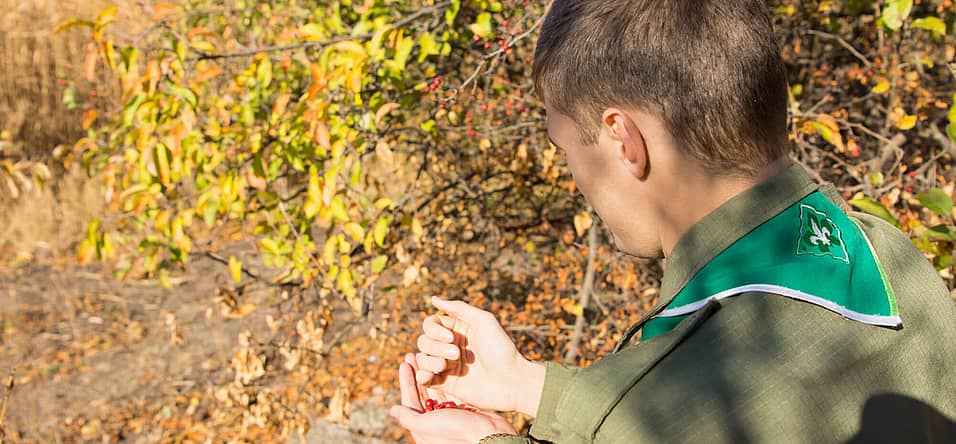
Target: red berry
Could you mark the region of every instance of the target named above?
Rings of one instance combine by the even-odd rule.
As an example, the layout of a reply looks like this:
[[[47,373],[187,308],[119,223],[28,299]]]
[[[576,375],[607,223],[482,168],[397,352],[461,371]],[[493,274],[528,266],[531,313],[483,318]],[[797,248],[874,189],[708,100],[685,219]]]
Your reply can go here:
[[[916,177],[917,173],[914,171],[913,171],[909,173],[909,177],[913,178]]]
[[[429,398],[425,400],[425,410],[428,411],[432,411],[436,408],[437,401],[434,399]]]
[[[484,46],[485,49],[489,49],[491,45],[490,42],[485,42],[483,46]]]
[[[444,103],[440,103],[442,104],[439,104],[439,109],[443,110],[446,109],[446,105]]]
[[[509,24],[509,20],[505,19],[502,21],[502,25],[505,27],[507,27]]]
[[[481,40],[481,37],[478,35],[476,33],[473,37],[473,39],[476,43],[477,42]]]
[[[488,107],[487,103],[483,103],[480,105],[480,109],[484,111],[485,111],[489,108]]]
[[[437,408],[439,409],[452,408],[457,408],[456,402],[452,401],[446,401],[441,403],[440,403]]]
[[[911,186],[907,186],[906,189],[907,192],[913,192],[913,187]]]
[[[467,131],[467,135],[472,136],[476,135],[475,134],[475,131],[472,129],[468,129]]]

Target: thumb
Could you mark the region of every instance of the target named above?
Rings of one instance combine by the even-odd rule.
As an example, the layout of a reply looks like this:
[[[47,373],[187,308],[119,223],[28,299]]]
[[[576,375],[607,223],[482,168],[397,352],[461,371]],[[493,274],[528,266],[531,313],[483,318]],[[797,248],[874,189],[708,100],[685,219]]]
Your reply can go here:
[[[411,408],[399,405],[393,405],[390,410],[390,416],[398,420],[401,426],[413,432],[416,430],[422,413],[420,413]]]
[[[474,326],[487,322],[488,318],[491,317],[490,313],[459,300],[451,301],[445,300],[434,295],[431,300],[432,304],[438,309],[456,317]]]

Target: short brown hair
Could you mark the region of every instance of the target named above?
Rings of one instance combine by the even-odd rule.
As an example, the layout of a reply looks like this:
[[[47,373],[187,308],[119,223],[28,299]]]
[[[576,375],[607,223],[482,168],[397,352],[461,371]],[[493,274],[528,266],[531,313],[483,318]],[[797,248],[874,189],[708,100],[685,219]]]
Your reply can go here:
[[[575,119],[587,144],[596,141],[602,111],[609,106],[632,106],[656,114],[662,119],[680,147],[712,171],[751,173],[788,153],[787,120],[788,97],[786,75],[764,1],[758,0],[554,0],[543,24],[535,52],[534,77],[536,89],[549,106]]]

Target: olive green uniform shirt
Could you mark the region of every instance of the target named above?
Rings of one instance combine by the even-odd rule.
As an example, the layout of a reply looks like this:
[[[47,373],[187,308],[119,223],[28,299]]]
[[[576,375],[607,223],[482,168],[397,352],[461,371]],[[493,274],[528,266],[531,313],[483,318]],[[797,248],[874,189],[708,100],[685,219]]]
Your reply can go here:
[[[938,274],[907,237],[890,224],[869,215],[853,212],[848,215],[863,229],[895,292],[903,327],[898,330],[855,322],[818,306],[774,294],[754,292],[707,304],[672,330],[615,353],[583,369],[548,362],[543,394],[529,437],[494,438],[495,444],[545,442],[563,443],[732,442],[956,442],[956,308]],[[692,227],[678,243],[666,264],[659,305],[647,316],[659,314],[696,272],[738,239],[818,188],[801,166],[795,166],[732,199]],[[829,185],[820,190],[844,209],[844,202]]]

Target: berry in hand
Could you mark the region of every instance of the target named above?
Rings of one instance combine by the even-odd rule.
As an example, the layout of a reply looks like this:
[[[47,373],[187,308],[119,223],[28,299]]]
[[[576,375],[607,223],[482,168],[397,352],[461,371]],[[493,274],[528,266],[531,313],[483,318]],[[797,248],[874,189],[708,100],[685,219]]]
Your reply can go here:
[[[466,406],[462,405],[458,405],[453,401],[447,401],[439,403],[434,399],[429,398],[425,400],[424,405],[426,412],[430,412],[436,410],[450,408],[457,409],[461,409],[473,412],[476,412],[477,410],[471,407]]]

